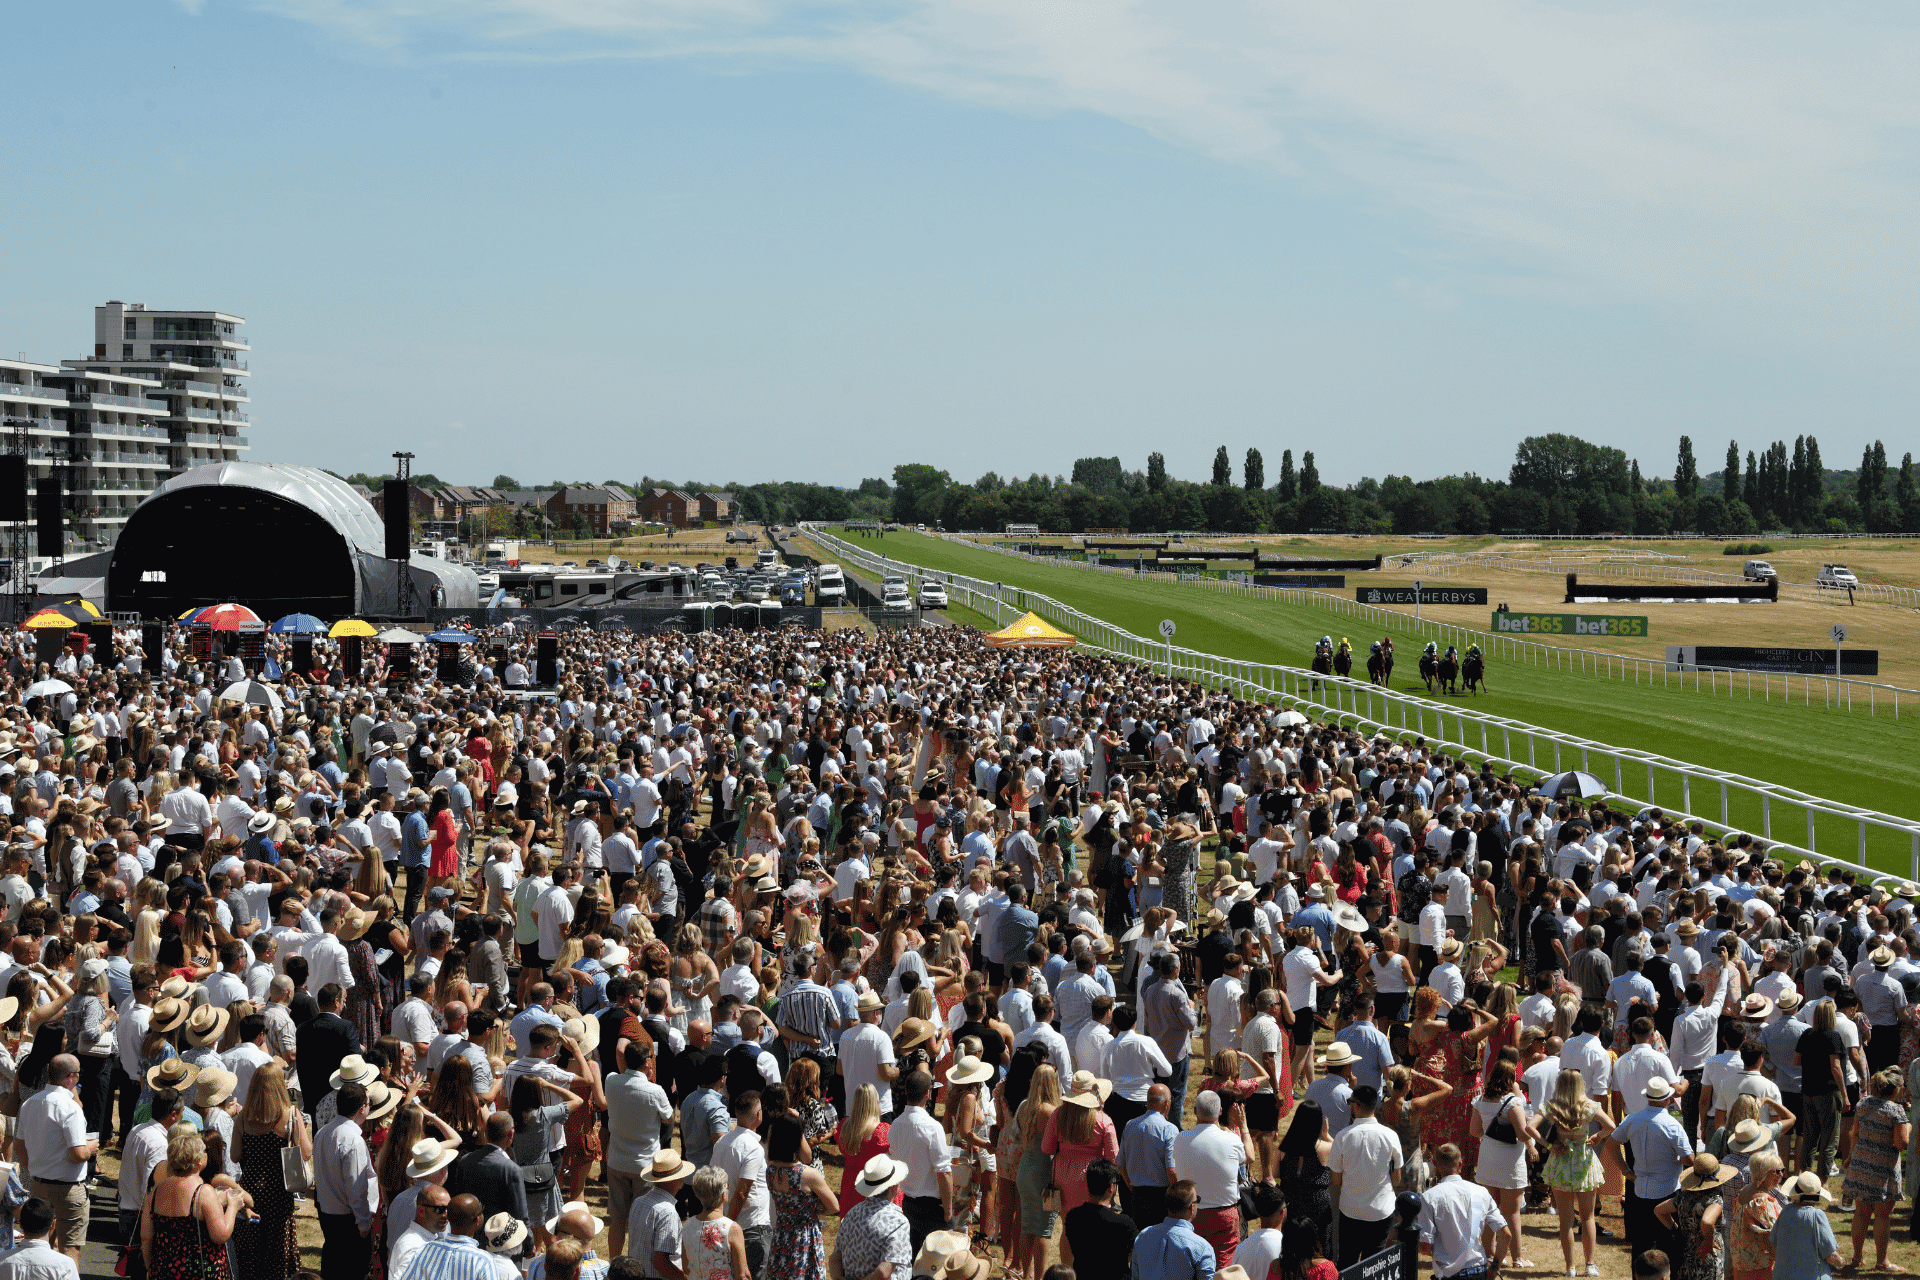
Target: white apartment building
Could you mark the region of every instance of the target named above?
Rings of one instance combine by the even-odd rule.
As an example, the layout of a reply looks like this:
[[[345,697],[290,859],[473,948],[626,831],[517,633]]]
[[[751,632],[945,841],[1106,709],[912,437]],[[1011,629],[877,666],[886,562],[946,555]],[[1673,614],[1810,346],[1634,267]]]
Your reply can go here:
[[[110,546],[131,509],[155,486],[171,464],[165,401],[147,398],[159,380],[135,376],[81,376],[69,368],[0,359],[0,452],[22,452],[27,456],[30,491],[37,491],[43,478],[57,474],[62,481],[64,507],[73,514],[69,522],[68,554],[80,554]]]
[[[83,551],[111,545],[131,510],[164,479],[192,467],[244,457],[248,449],[245,377],[249,344],[238,332],[244,318],[215,311],[150,310],[144,304],[113,301],[95,308],[93,356],[62,361],[51,380],[68,388],[65,444],[70,454],[69,503],[78,514]]]

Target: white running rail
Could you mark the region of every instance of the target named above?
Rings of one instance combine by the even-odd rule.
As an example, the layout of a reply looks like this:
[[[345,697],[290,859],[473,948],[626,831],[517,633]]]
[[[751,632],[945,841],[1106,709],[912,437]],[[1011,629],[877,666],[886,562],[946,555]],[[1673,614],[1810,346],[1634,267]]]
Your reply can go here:
[[[1714,571],[1687,565],[1655,563],[1622,555],[1575,558],[1561,556],[1540,558],[1490,553],[1414,553],[1389,559],[1451,577],[1470,567],[1509,572],[1565,574],[1603,572],[1607,578],[1711,584],[1737,584],[1749,581],[1743,574]],[[1846,606],[1854,596],[1869,602],[1905,608],[1920,608],[1920,589],[1880,584],[1859,584],[1850,595],[1846,590],[1780,581],[1779,598]]]
[[[1345,724],[1424,738],[1446,752],[1483,757],[1498,766],[1547,776],[1573,767],[1596,775],[1620,797],[1724,832],[1752,829],[1732,823],[1732,800],[1758,807],[1759,835],[1779,856],[1845,864],[1882,879],[1890,874],[1867,865],[1869,834],[1875,832],[1883,854],[1896,841],[1907,846],[1910,879],[1920,880],[1920,821],[1826,799],[1768,782],[1592,740],[1352,680],[1292,667],[1203,653],[1134,634],[1043,594],[890,559],[805,523],[806,536],[845,561],[878,576],[902,574],[916,593],[922,580],[942,583],[953,601],[1005,624],[1029,610],[1074,633],[1092,649],[1257,699],[1282,702]],[[1853,829],[1852,858],[1833,853],[1835,824]],[[1663,779],[1669,791],[1678,783],[1680,805],[1659,802]],[[1818,852],[1821,821],[1827,823],[1827,853]],[[1774,833],[1777,825],[1797,838],[1804,823],[1805,842]]]

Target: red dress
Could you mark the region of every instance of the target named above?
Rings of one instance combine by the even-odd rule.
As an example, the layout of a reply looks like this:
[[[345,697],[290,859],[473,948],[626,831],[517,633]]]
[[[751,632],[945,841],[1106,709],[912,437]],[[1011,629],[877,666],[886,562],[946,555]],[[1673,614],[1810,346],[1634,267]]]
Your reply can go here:
[[[845,1164],[840,1192],[840,1211],[843,1218],[862,1199],[855,1185],[866,1164],[876,1155],[890,1153],[889,1124],[882,1120],[861,1146],[857,1153],[847,1154],[841,1144],[841,1127],[837,1127],[832,1140],[841,1149]],[[903,1203],[903,1191],[896,1186],[889,1195],[897,1207]]]
[[[1118,1154],[1118,1139],[1113,1123],[1103,1110],[1094,1112],[1095,1129],[1091,1138],[1086,1144],[1069,1144],[1059,1137],[1058,1120],[1068,1104],[1062,1104],[1049,1118],[1041,1149],[1054,1158],[1052,1184],[1062,1192],[1061,1211],[1063,1215],[1087,1201],[1089,1197],[1086,1174],[1088,1166],[1096,1159],[1115,1160]]]
[[[433,877],[450,877],[458,874],[459,862],[457,845],[458,833],[457,824],[450,810],[442,810],[432,821],[430,832],[431,847],[429,871]]]

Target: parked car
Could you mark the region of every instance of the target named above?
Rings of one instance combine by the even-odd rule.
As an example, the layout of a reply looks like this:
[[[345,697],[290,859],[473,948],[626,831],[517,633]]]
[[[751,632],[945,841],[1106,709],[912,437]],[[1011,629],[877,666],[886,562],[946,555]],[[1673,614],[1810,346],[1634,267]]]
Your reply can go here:
[[[1839,589],[1853,589],[1859,586],[1858,579],[1850,569],[1843,564],[1830,564],[1823,564],[1816,578],[1816,587]]]
[[[889,610],[909,610],[912,606],[911,599],[906,586],[903,582],[898,584],[887,584],[883,589],[882,608]]]
[[[945,609],[948,605],[948,597],[943,585],[935,582],[925,582],[920,587],[917,602],[921,608],[930,608]]]
[[[1747,560],[1743,566],[1743,576],[1749,580],[1763,582],[1776,580],[1778,576],[1776,570],[1767,560]]]

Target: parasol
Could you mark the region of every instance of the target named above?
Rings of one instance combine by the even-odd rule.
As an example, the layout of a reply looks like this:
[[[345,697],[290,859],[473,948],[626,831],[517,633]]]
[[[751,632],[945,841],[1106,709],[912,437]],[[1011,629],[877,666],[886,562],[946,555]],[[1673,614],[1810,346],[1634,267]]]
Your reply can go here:
[[[263,622],[252,610],[243,605],[231,602],[226,602],[211,606],[195,614],[192,620],[194,626],[203,626],[216,631],[236,631],[260,628]]]
[[[220,695],[220,701],[266,706],[276,711],[284,710],[284,705],[280,697],[271,687],[258,681],[249,679],[236,682],[228,686]]]
[[[326,635],[328,630],[327,625],[321,620],[309,614],[297,613],[279,618],[268,627],[269,632],[275,634],[306,635]]]
[[[403,627],[395,627],[378,634],[377,638],[381,643],[396,644],[419,644],[426,638]]]
[[[376,628],[364,620],[353,618],[348,618],[335,623],[327,633],[332,638],[372,638],[379,634]]]
[[[26,699],[56,696],[74,692],[73,687],[63,680],[50,678],[32,683],[23,692],[22,697]]]
[[[1534,790],[1536,794],[1552,798],[1596,797],[1608,795],[1609,789],[1596,775],[1579,771],[1569,771],[1542,780]]]

